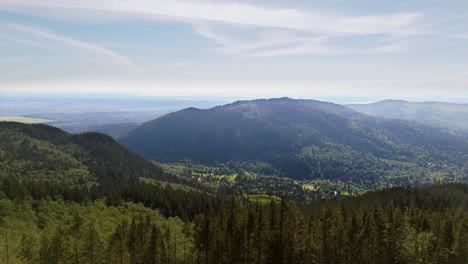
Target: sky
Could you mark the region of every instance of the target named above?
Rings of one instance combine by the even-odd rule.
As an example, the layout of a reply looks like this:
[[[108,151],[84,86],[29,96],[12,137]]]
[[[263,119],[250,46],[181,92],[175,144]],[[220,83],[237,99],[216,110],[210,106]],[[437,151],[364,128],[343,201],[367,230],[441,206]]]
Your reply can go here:
[[[0,93],[60,92],[65,93],[121,93],[154,96],[193,96],[272,97],[287,96],[300,98],[349,97],[396,98],[412,98],[416,100],[468,101],[468,0],[398,0],[386,1],[364,0],[357,1],[341,0],[268,0],[251,1],[169,0],[0,0]]]

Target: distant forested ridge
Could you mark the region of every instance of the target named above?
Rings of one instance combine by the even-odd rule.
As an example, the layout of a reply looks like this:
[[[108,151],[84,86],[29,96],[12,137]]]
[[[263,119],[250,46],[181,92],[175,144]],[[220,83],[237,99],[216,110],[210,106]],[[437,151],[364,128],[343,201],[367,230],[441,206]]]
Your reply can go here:
[[[175,162],[183,160],[191,160],[195,162],[210,165],[221,163],[240,164],[259,173],[289,177],[295,179],[329,179],[373,185],[380,182],[396,184],[426,184],[441,181],[452,181],[465,180],[468,169],[468,138],[440,128],[402,120],[393,120],[368,116],[346,107],[330,103],[311,100],[296,100],[288,98],[266,100],[240,101],[234,103],[205,110],[190,108],[163,116],[140,126],[120,139],[121,143],[147,158],[165,162]]]
[[[217,263],[301,264],[376,263],[432,263],[463,264],[468,262],[468,183],[453,183],[421,188],[399,187],[370,192],[360,196],[303,203],[281,199],[264,204],[250,202],[241,196],[218,196],[191,188],[174,188],[163,182],[173,180],[173,176],[127,150],[107,136],[94,133],[78,135],[71,135],[55,128],[44,125],[27,125],[15,123],[0,123],[0,263],[110,263],[206,264]]]
[[[440,102],[411,102],[400,100],[386,100],[367,104],[351,104],[346,106],[358,111],[366,114],[388,118],[410,120],[432,125],[436,125],[450,129],[468,133],[468,104],[460,104]]]

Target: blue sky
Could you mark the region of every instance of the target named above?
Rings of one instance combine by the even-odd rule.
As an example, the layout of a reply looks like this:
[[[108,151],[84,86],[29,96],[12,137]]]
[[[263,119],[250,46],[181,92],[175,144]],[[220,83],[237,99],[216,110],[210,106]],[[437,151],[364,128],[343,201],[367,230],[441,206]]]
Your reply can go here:
[[[0,0],[0,90],[8,92],[107,92],[157,95],[267,97],[285,96],[311,98],[335,96],[390,98],[412,98],[424,100],[468,100],[468,0],[437,1],[433,0],[343,1],[277,1],[139,0],[126,1],[108,0]]]

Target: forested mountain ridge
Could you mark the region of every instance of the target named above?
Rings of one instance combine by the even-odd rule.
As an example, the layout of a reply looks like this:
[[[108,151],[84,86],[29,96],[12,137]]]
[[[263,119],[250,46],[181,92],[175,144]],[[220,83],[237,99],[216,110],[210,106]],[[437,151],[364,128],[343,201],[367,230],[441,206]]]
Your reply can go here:
[[[409,175],[423,175],[442,167],[453,167],[452,175],[464,176],[463,167],[468,168],[468,139],[439,128],[401,120],[392,120],[365,115],[343,106],[330,103],[311,100],[297,100],[286,98],[265,100],[241,101],[204,110],[192,108],[169,114],[143,124],[122,138],[120,142],[147,158],[162,161],[178,161],[187,159],[206,164],[227,163],[249,163],[261,173],[279,175],[299,179],[311,179],[320,178],[371,183],[382,180],[382,176],[393,177],[395,183],[404,184]]]
[[[439,102],[411,102],[400,100],[385,100],[367,104],[350,104],[345,106],[366,114],[388,118],[410,120],[428,124],[436,125],[468,133],[468,104],[462,104]]]
[[[110,137],[103,134],[95,133],[70,134],[57,128],[41,124],[29,125],[11,122],[0,122],[0,175],[60,182],[64,184],[90,186],[96,183],[108,187],[121,184],[137,184],[141,177],[163,180],[175,180],[174,176],[164,173],[162,169],[122,146]]]
[[[265,204],[249,202],[238,196],[220,196],[190,189],[172,189],[169,185],[155,184],[134,180],[143,174],[158,179],[161,174],[152,174],[151,164],[120,146],[108,136],[95,133],[72,135],[55,128],[44,125],[27,125],[15,123],[0,123],[0,263],[12,264],[17,263],[87,263],[178,264],[212,263],[305,264],[397,263],[462,264],[468,262],[468,185],[461,183],[418,188],[400,187],[369,192],[361,196],[296,203],[282,199]],[[97,184],[98,188],[81,187],[81,181],[93,184],[93,180],[77,177],[75,182],[69,170],[85,171]]]

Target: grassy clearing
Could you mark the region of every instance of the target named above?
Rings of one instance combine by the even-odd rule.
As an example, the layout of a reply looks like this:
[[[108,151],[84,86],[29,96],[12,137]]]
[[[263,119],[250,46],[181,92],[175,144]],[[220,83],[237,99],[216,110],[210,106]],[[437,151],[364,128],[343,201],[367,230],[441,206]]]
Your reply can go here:
[[[268,204],[272,202],[279,203],[281,202],[281,198],[278,197],[274,195],[260,194],[245,194],[244,193],[243,198],[251,202],[253,202],[263,204]]]
[[[192,187],[181,184],[174,183],[170,183],[153,179],[141,177],[139,178],[141,182],[146,183],[157,185],[160,184],[164,185],[168,185],[172,188],[176,190],[194,191],[198,191],[198,190]]]
[[[30,124],[39,123],[46,123],[54,121],[52,120],[37,118],[25,117],[19,116],[0,116],[0,121],[4,121],[17,122]]]

